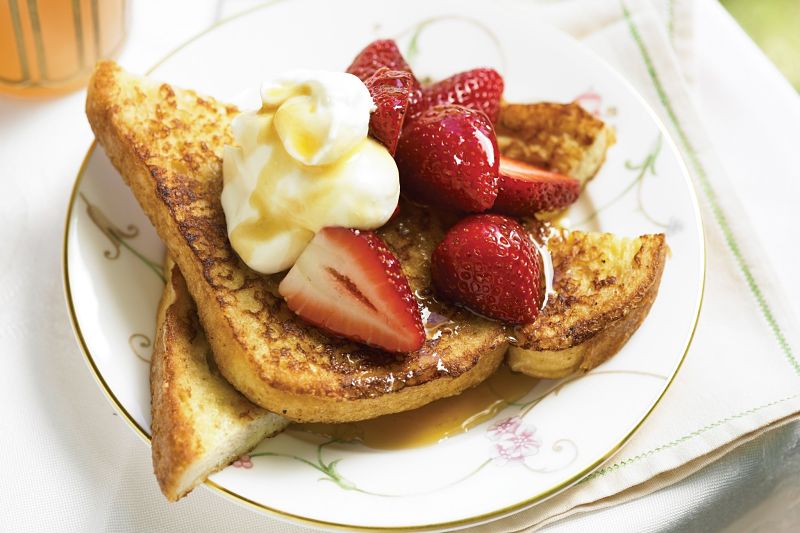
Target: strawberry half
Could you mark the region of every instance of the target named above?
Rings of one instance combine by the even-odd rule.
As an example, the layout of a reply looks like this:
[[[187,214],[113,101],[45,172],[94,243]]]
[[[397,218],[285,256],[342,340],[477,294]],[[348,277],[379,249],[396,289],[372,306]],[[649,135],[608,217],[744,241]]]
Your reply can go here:
[[[376,110],[370,116],[369,131],[372,136],[386,146],[390,153],[394,155],[401,132],[403,124],[411,99],[414,79],[410,72],[395,70],[391,70],[386,67],[380,67],[374,74],[364,81],[376,106]]]
[[[362,81],[366,81],[370,77],[381,67],[386,67],[392,70],[407,71],[413,75],[411,68],[405,60],[399,50],[394,40],[388,39],[383,40],[376,40],[367,45],[356,57],[346,71],[359,77]],[[418,82],[414,77],[414,86],[418,88]]]
[[[432,279],[438,294],[488,317],[514,324],[530,323],[536,319],[542,302],[544,291],[538,250],[533,246],[524,228],[513,219],[499,215],[481,214],[465,218],[450,229],[432,255]]]
[[[580,183],[577,179],[541,169],[520,161],[501,156],[499,166],[499,173],[498,194],[492,210],[501,213],[514,216],[533,216],[536,212],[560,210],[567,207],[577,200],[580,192]]]
[[[504,82],[502,76],[492,68],[477,68],[472,70],[460,73],[438,82],[422,90],[421,96],[412,109],[412,114],[416,114],[430,107],[443,104],[456,104],[484,112],[494,124],[498,119],[500,108],[500,102],[504,89]]]
[[[497,196],[497,190],[499,153],[493,126],[484,113],[456,105],[440,105],[426,110],[405,126],[398,144],[396,158],[403,193],[420,202],[468,212],[480,212],[491,208]]]
[[[418,307],[397,259],[375,232],[332,227],[327,227],[317,233],[279,285],[279,291],[292,311],[310,323],[336,335],[392,352],[408,352],[418,350],[425,343],[425,335]]]

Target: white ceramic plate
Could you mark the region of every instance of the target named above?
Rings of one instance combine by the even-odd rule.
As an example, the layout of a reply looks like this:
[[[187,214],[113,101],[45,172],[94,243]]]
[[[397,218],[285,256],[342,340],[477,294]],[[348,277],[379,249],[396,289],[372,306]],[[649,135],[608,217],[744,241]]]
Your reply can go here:
[[[699,311],[704,275],[704,241],[695,196],[677,151],[653,113],[620,76],[569,37],[485,2],[407,0],[401,10],[386,10],[380,2],[301,0],[274,3],[214,27],[173,52],[153,70],[152,76],[230,101],[272,75],[295,67],[343,70],[366,43],[378,37],[396,37],[419,77],[440,78],[474,66],[493,66],[502,72],[507,84],[506,98],[515,101],[568,101],[577,99],[616,128],[618,140],[604,166],[566,218],[568,226],[630,235],[666,231],[671,251],[658,297],[645,323],[618,355],[583,378],[555,390],[553,382],[540,382],[519,405],[507,405],[494,419],[435,445],[395,451],[374,450],[357,443],[327,443],[321,438],[291,430],[261,444],[253,454],[212,477],[211,487],[236,500],[278,515],[321,525],[374,528],[450,528],[495,518],[534,504],[581,479],[617,451],[651,411],[672,380],[686,352]],[[78,177],[68,213],[65,247],[65,284],[76,333],[99,382],[121,413],[149,442],[150,412],[148,370],[156,307],[164,284],[160,264],[165,250],[145,216],[101,150],[91,148]]]

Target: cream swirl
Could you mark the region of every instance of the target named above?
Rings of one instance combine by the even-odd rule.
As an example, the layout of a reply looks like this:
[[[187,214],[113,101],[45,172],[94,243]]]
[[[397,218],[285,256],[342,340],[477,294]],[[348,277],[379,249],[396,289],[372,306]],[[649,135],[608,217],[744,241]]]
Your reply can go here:
[[[234,249],[246,264],[255,270],[267,274],[279,272],[290,267],[317,231],[329,225],[371,230],[382,225],[390,218],[397,204],[400,188],[397,166],[384,146],[367,137],[370,113],[375,108],[368,90],[358,78],[347,73],[299,70],[287,73],[263,84],[261,90],[262,105],[260,110],[241,113],[234,119],[232,129],[237,146],[225,146],[223,160],[224,185],[221,199],[226,218],[229,238]]]

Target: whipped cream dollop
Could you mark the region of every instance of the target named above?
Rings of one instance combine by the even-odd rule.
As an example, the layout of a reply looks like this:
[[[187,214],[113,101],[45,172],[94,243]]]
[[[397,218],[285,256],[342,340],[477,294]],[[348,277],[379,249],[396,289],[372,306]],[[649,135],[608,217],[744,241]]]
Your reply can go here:
[[[237,146],[225,146],[223,158],[223,190],[221,198],[230,242],[243,261],[254,270],[267,274],[276,273],[291,267],[316,232],[326,226],[371,229],[381,226],[390,218],[397,205],[400,190],[398,169],[392,157],[384,146],[368,137],[369,120],[374,104],[367,88],[356,76],[346,73],[296,69],[261,85],[261,109],[242,113],[233,119],[232,130]]]

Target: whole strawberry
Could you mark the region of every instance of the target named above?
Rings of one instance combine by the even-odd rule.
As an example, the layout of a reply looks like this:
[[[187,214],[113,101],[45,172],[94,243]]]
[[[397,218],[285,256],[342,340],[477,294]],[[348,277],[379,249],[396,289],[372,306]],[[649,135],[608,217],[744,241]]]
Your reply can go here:
[[[410,72],[394,70],[382,66],[364,82],[368,89],[376,107],[370,118],[369,131],[372,136],[386,146],[390,153],[394,155],[411,99],[413,87],[413,76]]]
[[[531,323],[536,319],[543,299],[543,282],[538,250],[533,246],[525,230],[518,222],[505,216],[490,214],[480,214],[465,218],[450,229],[432,255],[432,279],[438,294],[485,316],[513,324]]]
[[[397,148],[396,156],[401,182],[401,191],[413,199],[429,204],[469,212],[482,212],[493,206],[498,190],[499,153],[493,126],[484,113],[456,105],[433,106],[420,114],[404,127]]]
[[[412,108],[411,113],[416,114],[432,106],[444,104],[458,104],[473,109],[483,111],[493,123],[498,119],[500,108],[500,103],[504,89],[504,82],[502,76],[492,68],[477,68],[472,70],[457,74],[423,89],[421,96]]]

